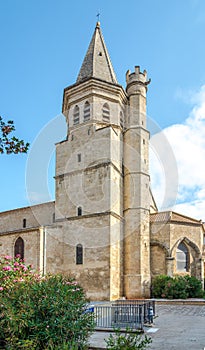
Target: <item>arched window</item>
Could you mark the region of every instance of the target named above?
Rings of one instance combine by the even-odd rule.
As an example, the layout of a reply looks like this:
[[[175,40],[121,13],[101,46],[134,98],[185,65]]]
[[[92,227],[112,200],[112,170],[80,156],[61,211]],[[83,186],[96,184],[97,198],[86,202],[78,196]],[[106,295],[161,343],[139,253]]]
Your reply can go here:
[[[83,246],[80,244],[79,243],[76,247],[76,264],[83,264]]]
[[[176,252],[176,267],[177,271],[186,272],[189,270],[189,257],[188,250],[186,246],[182,241],[178,246]]]
[[[20,237],[16,240],[14,248],[14,255],[16,258],[17,254],[21,259],[24,259],[24,242],[22,238]]]
[[[120,113],[120,126],[123,130],[124,122],[124,117],[122,111]]]
[[[79,124],[80,111],[78,106],[76,105],[74,109],[73,116],[73,123],[74,125]]]
[[[77,212],[78,216],[82,216],[82,207],[78,207],[77,210]]]
[[[109,122],[110,120],[110,111],[109,106],[107,103],[103,105],[102,112],[103,121]]]
[[[84,107],[84,121],[86,121],[90,120],[90,106],[89,102],[86,101]]]

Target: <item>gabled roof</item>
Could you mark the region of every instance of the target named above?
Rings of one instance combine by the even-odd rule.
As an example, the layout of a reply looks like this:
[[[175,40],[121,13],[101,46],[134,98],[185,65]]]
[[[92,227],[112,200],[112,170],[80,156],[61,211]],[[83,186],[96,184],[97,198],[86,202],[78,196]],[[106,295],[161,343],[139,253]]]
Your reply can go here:
[[[151,223],[170,222],[178,222],[197,224],[202,225],[202,221],[184,215],[171,211],[164,211],[166,212],[161,212],[150,214],[150,219]]]
[[[114,70],[106,47],[100,27],[100,23],[97,22],[95,30],[89,46],[82,65],[77,79],[77,84],[89,78],[96,78],[111,83],[118,84]]]

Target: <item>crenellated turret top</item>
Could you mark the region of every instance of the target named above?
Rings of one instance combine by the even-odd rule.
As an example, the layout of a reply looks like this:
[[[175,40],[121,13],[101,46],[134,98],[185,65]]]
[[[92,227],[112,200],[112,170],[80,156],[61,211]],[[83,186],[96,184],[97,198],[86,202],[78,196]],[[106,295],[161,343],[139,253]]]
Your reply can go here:
[[[151,82],[151,79],[147,80],[147,72],[145,69],[142,73],[140,70],[140,66],[135,66],[135,72],[131,73],[131,71],[129,70],[127,71],[126,76],[126,81],[127,85],[128,85],[133,82],[137,82],[142,84],[147,85]]]
[[[77,79],[77,83],[81,82],[90,78],[95,78],[100,79],[107,82],[117,84],[117,79],[106,47],[100,27],[100,22],[97,22],[95,30],[89,46],[82,65]]]

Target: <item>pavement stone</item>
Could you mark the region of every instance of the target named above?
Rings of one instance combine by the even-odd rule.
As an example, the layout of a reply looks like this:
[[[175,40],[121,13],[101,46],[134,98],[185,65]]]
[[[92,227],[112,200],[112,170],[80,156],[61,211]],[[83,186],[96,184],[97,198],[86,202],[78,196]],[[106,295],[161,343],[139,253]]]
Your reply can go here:
[[[154,319],[154,323],[152,328],[145,327],[145,333],[152,338],[152,343],[148,349],[153,350],[205,350],[205,304],[198,305],[176,304],[167,305],[167,304],[157,305],[156,306],[156,313],[157,317]],[[96,331],[90,338],[90,349],[106,349],[106,344],[104,339],[108,338],[110,333],[108,332]]]

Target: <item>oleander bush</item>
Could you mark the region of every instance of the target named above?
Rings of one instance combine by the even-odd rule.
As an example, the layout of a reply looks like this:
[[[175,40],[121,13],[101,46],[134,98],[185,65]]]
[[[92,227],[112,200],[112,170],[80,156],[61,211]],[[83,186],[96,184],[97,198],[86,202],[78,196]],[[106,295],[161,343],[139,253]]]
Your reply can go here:
[[[187,275],[183,276],[178,276],[172,277],[164,275],[159,275],[154,278],[152,284],[152,289],[153,297],[158,298],[178,299],[193,298],[199,298],[203,297],[204,292],[203,291],[201,282],[196,278],[192,276]]]
[[[36,273],[32,271],[32,266],[27,266],[18,256],[15,260],[7,256],[0,260],[0,348],[5,349],[34,349],[38,350],[47,349],[70,349],[85,349],[90,332],[94,329],[94,318],[92,313],[86,311],[87,301],[83,290],[76,281],[65,276],[61,275],[48,275],[42,278]]]

